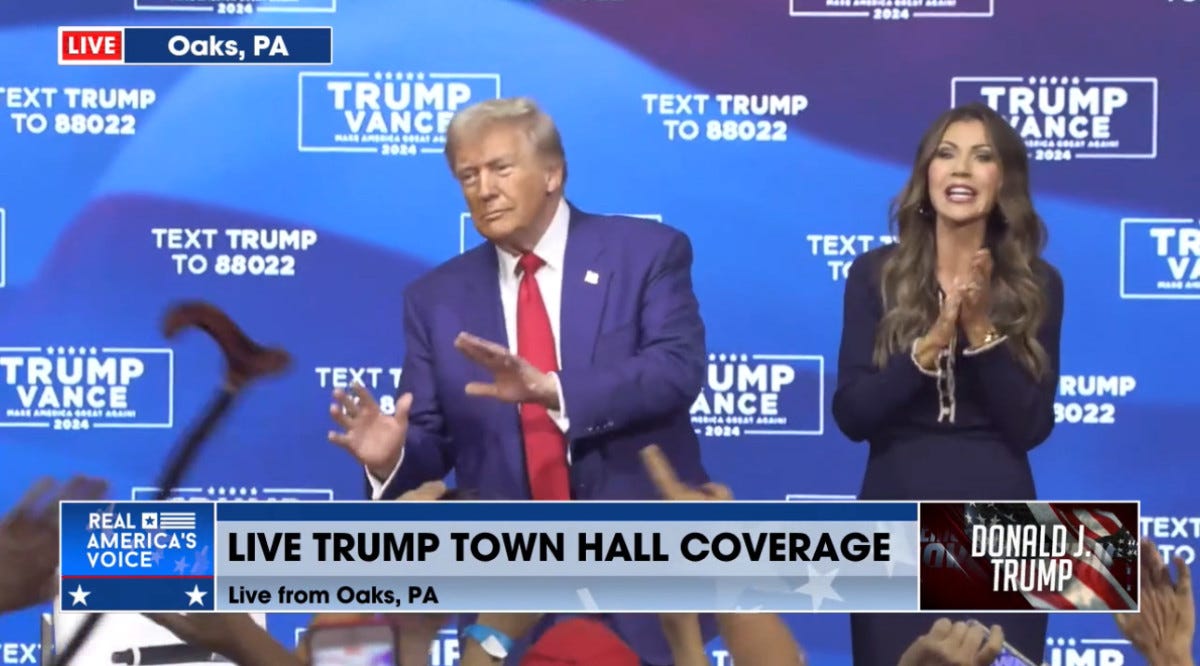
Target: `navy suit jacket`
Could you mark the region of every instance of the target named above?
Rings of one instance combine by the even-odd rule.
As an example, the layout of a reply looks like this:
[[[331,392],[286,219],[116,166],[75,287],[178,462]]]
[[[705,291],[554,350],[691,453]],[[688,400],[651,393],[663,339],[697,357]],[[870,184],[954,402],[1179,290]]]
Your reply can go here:
[[[570,485],[575,500],[647,500],[659,498],[638,454],[647,444],[659,444],[683,481],[697,484],[709,481],[700,459],[699,441],[690,422],[689,408],[701,390],[707,366],[705,332],[691,280],[692,248],[687,235],[663,224],[638,218],[590,215],[571,207],[564,263],[560,331],[561,367],[559,378],[570,427],[566,435],[571,452]],[[404,459],[382,498],[393,498],[427,481],[441,479],[453,470],[458,488],[477,493],[480,499],[525,500],[530,497],[517,407],[495,399],[466,396],[464,388],[471,381],[491,381],[490,375],[452,346],[461,330],[508,347],[500,290],[498,257],[494,245],[486,242],[446,262],[411,284],[404,293],[405,358],[398,394],[413,393]],[[647,661],[671,663],[656,615],[628,615],[609,618],[620,635]]]

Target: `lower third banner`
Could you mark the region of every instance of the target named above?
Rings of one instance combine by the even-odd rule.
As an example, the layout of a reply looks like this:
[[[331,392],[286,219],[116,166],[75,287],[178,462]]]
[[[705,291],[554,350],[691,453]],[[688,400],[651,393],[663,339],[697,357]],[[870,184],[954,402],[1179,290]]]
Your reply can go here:
[[[439,612],[733,612],[1043,611],[1116,612],[1138,610],[1137,502],[846,502],[455,502],[293,502],[283,503],[73,502],[62,505],[62,611]]]
[[[916,505],[877,503],[821,504],[788,503],[556,502],[450,502],[218,503],[216,611],[375,611],[500,612],[735,611],[826,612],[914,610],[917,602]]]

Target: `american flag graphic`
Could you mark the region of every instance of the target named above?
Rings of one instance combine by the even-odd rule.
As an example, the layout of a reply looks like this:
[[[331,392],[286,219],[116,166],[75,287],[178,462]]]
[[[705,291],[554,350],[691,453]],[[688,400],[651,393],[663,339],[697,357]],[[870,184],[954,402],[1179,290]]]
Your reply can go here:
[[[158,523],[159,529],[166,530],[195,530],[196,526],[196,518],[194,513],[190,512],[160,512],[158,515]]]
[[[1127,581],[1136,574],[1137,539],[1113,512],[1055,503],[967,504],[965,522],[967,526],[986,524],[1064,526],[1068,534],[1067,555],[1055,559],[1072,561],[1072,577],[1061,592],[1021,592],[1032,608],[1047,610],[1130,610],[1136,608],[1136,600],[1115,575],[1118,567],[1128,569],[1119,576]],[[1078,537],[1082,526],[1084,540],[1082,552],[1077,558],[1073,553],[1080,552]]]

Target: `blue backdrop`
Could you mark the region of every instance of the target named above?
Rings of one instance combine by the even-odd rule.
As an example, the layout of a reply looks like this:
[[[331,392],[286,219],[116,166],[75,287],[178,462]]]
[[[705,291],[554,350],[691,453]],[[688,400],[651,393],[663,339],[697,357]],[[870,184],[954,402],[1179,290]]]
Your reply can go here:
[[[713,371],[703,399],[726,425],[696,413],[708,468],[744,499],[854,495],[866,450],[843,439],[829,416],[839,334],[844,269],[857,253],[887,240],[886,204],[903,183],[920,132],[950,104],[980,98],[1010,117],[1029,140],[1036,204],[1051,229],[1050,259],[1063,271],[1066,295],[1059,425],[1032,457],[1043,499],[1142,499],[1143,532],[1193,559],[1200,523],[1187,450],[1198,401],[1192,385],[1200,364],[1187,340],[1200,291],[1193,115],[1200,97],[1193,60],[1200,2],[916,0],[903,9],[854,9],[838,0],[573,0],[318,0],[241,3],[173,0],[45,0],[0,8],[0,398],[1,504],[8,505],[39,475],[84,472],[110,479],[115,497],[145,498],[167,452],[219,383],[222,362],[214,344],[198,333],[167,345],[156,328],[165,306],[177,298],[202,298],[221,305],[256,338],[288,347],[297,362],[288,377],[253,388],[214,438],[185,484],[190,497],[252,500],[362,497],[361,467],[326,441],[328,392],[360,368],[379,394],[392,390],[402,359],[400,289],[423,271],[478,241],[440,153],[439,105],[514,94],[535,96],[561,125],[570,161],[569,198],[585,210],[653,216],[689,232],[696,248],[695,278],[709,332]],[[57,67],[57,25],[333,25],[332,67]],[[1046,658],[1052,664],[1126,653],[1110,616],[1055,616]],[[849,664],[847,618],[831,614],[789,618],[814,664]],[[0,656],[37,640],[37,619],[31,614],[0,618]],[[306,617],[270,616],[270,630],[290,642]],[[63,418],[34,418],[29,410],[75,400],[85,406]],[[430,89],[439,82],[445,95],[403,97],[404,84]],[[730,416],[768,416],[767,425],[730,424]]]

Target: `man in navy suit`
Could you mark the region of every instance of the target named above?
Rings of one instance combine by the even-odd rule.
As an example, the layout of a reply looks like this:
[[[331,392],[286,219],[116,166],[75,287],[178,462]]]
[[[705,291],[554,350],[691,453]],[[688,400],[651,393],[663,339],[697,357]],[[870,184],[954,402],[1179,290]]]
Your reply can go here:
[[[454,471],[458,486],[489,500],[596,500],[659,499],[638,454],[646,445],[657,443],[684,482],[708,482],[688,410],[701,389],[706,369],[705,331],[691,279],[692,249],[687,235],[663,224],[636,218],[586,214],[566,202],[563,192],[567,170],[561,139],[553,121],[529,99],[488,100],[456,113],[447,131],[446,158],[464,194],[475,227],[487,242],[438,266],[408,286],[404,294],[405,359],[394,417],[381,414],[374,398],[361,386],[335,391],[330,415],[344,432],[330,432],[329,439],[352,453],[366,468],[373,499],[389,499]],[[648,663],[670,664],[669,652],[655,615],[609,617],[617,631]]]

